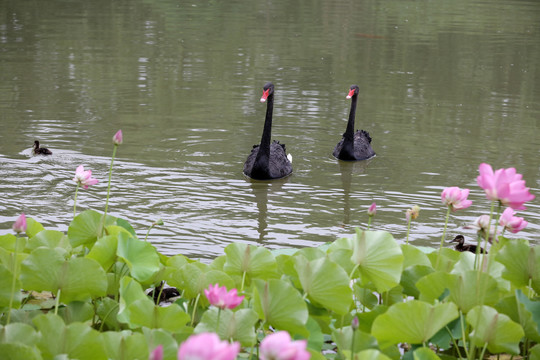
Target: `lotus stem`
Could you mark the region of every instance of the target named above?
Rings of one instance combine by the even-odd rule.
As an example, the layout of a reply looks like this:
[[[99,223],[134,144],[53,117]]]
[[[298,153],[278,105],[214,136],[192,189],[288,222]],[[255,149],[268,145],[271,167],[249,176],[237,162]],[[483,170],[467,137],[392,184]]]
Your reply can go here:
[[[487,246],[489,239],[491,224],[493,214],[494,206],[494,201],[491,202],[489,220],[488,225],[486,231],[484,246],[484,249],[487,250]],[[483,267],[484,268],[486,256],[484,255],[482,259],[482,263],[480,268],[479,271],[482,271]]]
[[[436,268],[438,268],[442,252],[442,250],[446,233],[447,226],[449,218],[451,207],[451,205],[448,205],[446,214],[445,223],[443,230],[443,234],[442,235],[440,244],[439,251],[436,264]]]
[[[9,308],[8,312],[7,321],[6,325],[9,325],[11,316],[11,312],[13,304],[13,302],[15,294],[15,287],[17,275],[17,265],[18,247],[18,243],[19,237],[17,234],[15,242],[15,247],[13,255],[14,256],[13,263],[13,273],[11,291],[9,304]]]
[[[246,273],[246,271],[244,271],[242,277],[241,287],[240,292],[243,292],[244,288]]]
[[[369,216],[367,225],[367,229],[365,229],[369,231],[370,230],[370,226],[372,218],[372,216]]]
[[[221,307],[218,307],[218,313],[216,327],[216,332],[219,336],[219,329],[220,319],[221,311],[222,311]]]
[[[109,172],[108,186],[107,191],[106,203],[105,207],[104,218],[106,215],[108,210],[108,206],[110,193],[110,189],[112,173],[113,164],[116,152],[118,145],[116,144],[115,143],[112,156],[111,161]]]
[[[77,185],[74,198],[74,206],[73,215],[75,218],[76,214],[76,209],[77,197],[78,191],[80,184],[80,182],[77,182]]]
[[[193,310],[192,315],[191,322],[191,326],[193,326],[196,313],[196,311],[198,303],[200,297],[200,293],[198,293],[196,298],[195,301]]]
[[[406,239],[406,243],[408,246],[409,238],[410,226],[411,222],[411,218],[409,218],[407,228]]]
[[[58,311],[59,304],[59,300],[61,295],[61,289],[58,289],[57,296],[56,295],[55,309],[54,314],[57,315]]]

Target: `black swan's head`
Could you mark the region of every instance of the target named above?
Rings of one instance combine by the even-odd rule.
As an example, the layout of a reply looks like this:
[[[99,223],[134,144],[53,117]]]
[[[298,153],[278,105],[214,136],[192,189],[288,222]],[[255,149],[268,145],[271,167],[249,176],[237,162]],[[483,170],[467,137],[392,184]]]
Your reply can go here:
[[[352,85],[350,88],[348,95],[345,97],[348,99],[352,98],[353,96],[358,95],[359,89],[360,88],[356,85]]]
[[[273,95],[274,89],[274,85],[270,82],[269,82],[265,84],[263,88],[263,94],[260,100],[261,102],[265,102],[269,96]]]
[[[38,149],[40,145],[39,141],[35,140],[34,143],[34,149]]]

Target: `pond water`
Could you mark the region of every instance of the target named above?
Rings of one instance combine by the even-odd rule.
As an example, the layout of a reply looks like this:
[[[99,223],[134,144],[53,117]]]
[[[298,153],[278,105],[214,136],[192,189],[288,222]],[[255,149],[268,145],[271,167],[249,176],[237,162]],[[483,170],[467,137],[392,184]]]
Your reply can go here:
[[[529,220],[529,227],[518,235],[537,243],[540,226],[540,2],[496,0],[416,1],[399,0],[231,1],[135,0],[125,1],[2,0],[0,6],[0,235],[8,232],[21,211],[41,222],[46,228],[66,231],[72,218],[75,168],[82,163],[101,183],[78,193],[77,210],[104,210],[113,134],[121,128],[125,136],[114,164],[109,212],[130,221],[142,239],[151,223],[161,217],[166,224],[152,229],[149,239],[161,252],[208,259],[220,254],[233,241],[264,245],[270,248],[313,246],[349,235],[367,223],[366,210],[374,200],[379,208],[371,228],[390,231],[398,241],[404,241],[407,228],[404,211],[417,203],[421,208],[420,217],[411,224],[410,240],[414,245],[439,246],[446,211],[439,199],[444,186],[470,187],[473,207],[450,215],[448,241],[459,232],[472,241],[475,233],[462,227],[489,210],[489,204],[476,182],[479,163],[488,162],[495,168],[516,166],[537,198],[518,214]],[[271,80],[276,87],[273,137],[286,144],[293,157],[294,175],[272,183],[250,181],[242,175],[243,162],[261,136],[266,106],[259,101],[264,83]],[[345,128],[350,102],[345,97],[351,84],[360,85],[356,125],[372,134],[376,158],[354,164],[335,160],[331,155]],[[35,138],[54,152],[50,157],[31,157],[31,147]]]

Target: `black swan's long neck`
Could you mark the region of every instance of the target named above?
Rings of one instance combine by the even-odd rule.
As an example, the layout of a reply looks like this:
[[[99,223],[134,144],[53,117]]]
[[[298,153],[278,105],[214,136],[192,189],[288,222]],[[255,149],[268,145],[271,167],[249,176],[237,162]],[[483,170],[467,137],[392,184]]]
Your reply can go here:
[[[354,136],[355,116],[357,104],[357,94],[354,94],[351,101],[351,105],[350,110],[349,117],[346,130],[344,134],[344,138],[345,142],[354,142]]]
[[[257,160],[263,160],[263,158],[265,162],[269,162],[270,154],[271,134],[272,126],[273,104],[274,98],[273,94],[270,94],[267,99],[267,107],[265,120],[263,132],[261,139],[259,150],[257,156]]]

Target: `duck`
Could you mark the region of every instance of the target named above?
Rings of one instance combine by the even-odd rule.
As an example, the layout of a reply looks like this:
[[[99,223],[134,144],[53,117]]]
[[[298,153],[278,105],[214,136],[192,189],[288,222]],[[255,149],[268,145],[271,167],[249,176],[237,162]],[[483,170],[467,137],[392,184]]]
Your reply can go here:
[[[463,252],[468,251],[476,254],[477,249],[477,245],[471,244],[464,244],[465,240],[465,239],[463,235],[458,235],[450,242],[457,242],[455,249],[456,251]],[[480,248],[480,252],[483,253],[487,254],[489,252],[485,251],[481,246]]]
[[[243,173],[250,178],[257,180],[270,180],[283,178],[289,175],[293,172],[292,163],[292,157],[286,151],[285,145],[275,140],[271,142],[271,137],[273,110],[275,88],[273,83],[269,82],[263,86],[263,93],[260,100],[262,103],[266,102],[267,106],[265,120],[260,144],[254,145],[244,165]]]
[[[372,139],[368,132],[364,130],[358,130],[354,133],[355,121],[355,116],[357,104],[359,89],[358,85],[352,85],[349,90],[348,94],[346,98],[351,100],[350,112],[346,130],[342,138],[335,147],[333,154],[334,157],[340,160],[351,161],[357,161],[369,159],[376,155],[371,145]]]
[[[33,150],[33,154],[36,155],[52,155],[52,153],[49,149],[40,147],[40,144],[38,140],[35,140],[34,143]]]

